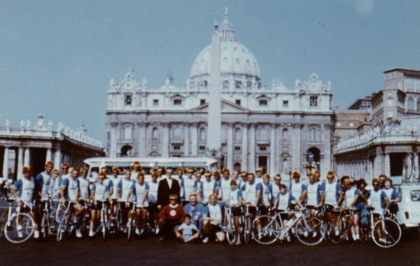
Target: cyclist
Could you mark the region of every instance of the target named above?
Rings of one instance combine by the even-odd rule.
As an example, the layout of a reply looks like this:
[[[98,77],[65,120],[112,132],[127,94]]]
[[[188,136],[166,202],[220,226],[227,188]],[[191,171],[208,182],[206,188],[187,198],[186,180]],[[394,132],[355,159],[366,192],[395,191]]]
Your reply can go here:
[[[346,209],[352,209],[353,213],[351,217],[350,216],[351,231],[353,240],[356,241],[360,240],[359,227],[359,220],[360,216],[358,210],[356,209],[356,205],[358,201],[360,193],[358,189],[356,188],[357,182],[358,181],[351,181],[349,176],[344,176],[342,179],[342,184],[344,188],[343,192],[339,201],[339,206],[343,201]]]
[[[137,182],[134,184],[130,190],[129,195],[134,194],[135,198],[136,210],[136,217],[131,217],[132,219],[136,218],[136,229],[135,231],[137,235],[143,235],[146,227],[147,213],[149,205],[148,200],[149,184],[145,182],[144,174],[142,172],[138,172]]]
[[[142,171],[140,164],[140,162],[136,161],[134,162],[133,162],[131,171],[131,175],[130,179],[134,182],[137,182],[137,179],[138,173]]]
[[[191,222],[191,216],[187,214],[186,213],[184,223],[181,224],[176,230],[176,237],[185,243],[197,241],[200,233],[196,226],[192,223]],[[183,233],[181,235],[180,231],[181,232]]]
[[[208,170],[206,170],[204,174],[205,176],[205,181],[202,182],[203,188],[203,201],[202,203],[206,205],[208,204],[209,197],[212,193],[213,194],[217,195],[218,189],[218,182],[212,178],[211,172]]]
[[[263,175],[263,181],[261,184],[261,188],[260,209],[260,213],[261,215],[265,215],[269,213],[269,209],[270,209],[273,197],[273,190],[272,185],[270,182],[270,175],[266,173],[266,174]]]
[[[276,198],[274,205],[277,212],[281,212],[280,216],[283,222],[283,226],[288,226],[288,221],[291,217],[292,216],[285,212],[290,209],[294,209],[298,210],[300,204],[292,194],[287,190],[287,186],[284,184],[280,184],[279,189],[280,190]],[[291,240],[290,236],[287,232],[286,238],[287,236],[287,241],[290,242]]]
[[[134,183],[131,179],[132,172],[130,168],[126,168],[124,173],[125,173],[124,179],[123,177],[118,184],[117,195],[119,204],[120,204],[122,222],[123,226],[119,229],[121,230],[125,230],[126,229],[122,227],[127,224],[129,214],[129,210],[131,210],[133,202],[132,203],[133,199],[129,193],[132,188]]]
[[[106,177],[103,173],[99,173],[97,177],[97,180],[92,187],[92,190],[91,197],[93,201],[93,207],[91,211],[91,217],[89,233],[89,237],[93,237],[95,235],[96,229],[100,216],[100,212],[103,206],[102,207],[103,202],[101,201],[109,199],[109,193],[110,189],[108,185],[106,185],[104,181]]]
[[[33,202],[35,186],[35,179],[31,176],[32,172],[30,167],[26,166],[22,169],[23,178],[16,180],[15,187],[12,191],[13,195],[15,198],[17,203],[21,205],[21,211],[29,212],[32,218],[34,218],[35,223],[34,238],[39,238],[38,224],[35,219],[35,212],[33,206]],[[22,238],[23,236],[21,229],[22,229],[20,225],[18,225],[17,228],[19,238]]]
[[[222,171],[222,177],[219,184],[220,190],[219,197],[219,201],[222,205],[222,209],[224,207],[224,203],[228,200],[230,189],[231,191],[230,182],[231,182],[230,173],[229,169],[225,168]]]
[[[389,200],[387,194],[381,188],[379,179],[373,177],[372,181],[372,185],[373,189],[371,190],[370,191],[370,195],[368,199],[368,205],[373,208],[372,212],[373,212],[374,221],[376,222],[383,213],[385,208],[389,205]],[[382,230],[378,227],[377,232],[379,236],[379,241],[385,244],[386,244],[386,240],[383,236],[383,234]]]
[[[202,203],[198,203],[197,200],[197,196],[195,193],[191,193],[189,197],[189,203],[188,203],[184,206],[184,210],[186,214],[190,215],[192,220],[192,223],[196,225],[200,232],[201,234],[203,227],[203,215],[207,212],[205,207]]]
[[[49,194],[53,199],[53,201],[58,201],[60,197],[61,186],[62,182],[61,176],[59,176],[59,170],[57,169],[53,169],[51,172],[51,180],[49,188]]]
[[[78,176],[79,171],[77,167],[73,167],[70,173],[70,178],[63,179],[61,190],[61,198],[63,202],[67,201],[67,204],[71,204],[72,211],[74,211],[77,222],[76,223],[76,237],[81,238],[82,236],[80,228],[80,216],[82,212],[80,207],[78,203],[80,191]],[[64,206],[65,208],[68,206]]]
[[[272,205],[273,207],[276,200],[277,196],[280,191],[281,180],[282,178],[280,173],[276,173],[274,176],[274,183],[272,185]]]
[[[242,188],[245,183],[247,183],[248,173],[246,170],[242,170],[240,173],[240,177],[237,184],[238,184],[238,188]]]
[[[259,167],[256,169],[255,182],[257,184],[263,183],[263,176],[264,172],[262,167]]]
[[[296,170],[292,172],[293,181],[290,182],[290,191],[293,196],[298,200],[301,202],[303,202],[303,200],[302,196],[304,192],[305,190],[306,192],[306,185],[301,182],[300,177],[300,172]]]
[[[157,202],[157,198],[158,184],[159,184],[157,180],[158,176],[157,171],[153,170],[151,174],[151,180],[152,181],[148,182],[149,188],[148,196],[149,210],[149,223],[151,227],[153,232],[156,233],[158,232],[158,226],[156,222],[157,220],[158,215]]]
[[[182,179],[183,181],[181,184],[181,191],[183,191],[183,200],[186,204],[188,202],[189,198],[190,195],[195,192],[195,180],[193,177],[194,170],[192,167],[188,167],[186,173],[186,177]]]
[[[324,200],[324,194],[323,187],[321,183],[315,181],[315,177],[312,173],[311,175],[308,175],[309,181],[308,179],[309,182],[302,194],[301,198],[301,202],[305,202],[306,201],[307,208],[310,209],[321,207]]]
[[[386,178],[383,183],[383,190],[385,194],[386,194],[388,199],[387,206],[390,212],[394,214],[398,212],[398,207],[397,203],[399,199],[398,194],[396,190],[392,185],[392,179],[388,178]]]
[[[228,198],[227,203],[230,205],[233,217],[234,217],[235,231],[236,245],[240,245],[241,244],[240,237],[240,218],[242,214],[241,207],[243,199],[242,196],[242,190],[238,189],[237,182],[236,180],[231,180],[230,185],[230,189]],[[226,216],[225,219],[227,218]]]
[[[195,179],[194,189],[195,193],[196,193],[198,202],[203,203],[203,181],[201,181],[201,172],[198,170],[194,173]]]
[[[44,210],[44,200],[48,199],[49,193],[49,189],[52,182],[51,179],[51,172],[54,165],[52,161],[47,161],[44,167],[44,171],[38,174],[35,179],[35,191],[34,197],[36,205],[35,208],[35,221],[37,225],[41,223],[43,208]],[[39,238],[39,231],[35,229],[34,234],[34,238]]]
[[[337,236],[339,235],[338,218],[338,214],[332,211],[337,208],[338,208],[338,201],[340,197],[340,195],[342,191],[342,187],[335,179],[334,173],[332,171],[328,171],[327,176],[326,175],[327,181],[324,185],[324,203],[326,210],[325,214],[326,216],[327,221],[334,221],[334,232]]]
[[[118,205],[118,197],[117,193],[118,189],[118,185],[121,181],[121,177],[119,177],[119,169],[117,166],[113,166],[115,167],[112,167],[112,176],[109,180],[109,184],[110,202],[111,202],[110,207],[110,215],[111,221],[114,221],[116,218],[117,209]]]
[[[61,164],[61,176],[60,174],[61,180],[63,180],[70,177],[69,168],[69,164],[66,162],[65,162]]]
[[[204,236],[203,243],[208,243],[210,235],[215,235],[216,241],[220,242],[224,242],[224,234],[221,227],[222,217],[222,211],[221,206],[217,203],[217,194],[210,194],[209,198],[209,202],[207,206],[207,214],[203,218],[203,226]]]
[[[257,211],[257,205],[261,198],[262,189],[262,185],[261,183],[257,184],[257,183],[253,181],[255,180],[255,176],[254,174],[249,172],[247,178],[248,182],[243,185],[242,190],[243,200],[247,206],[248,210],[248,213],[251,221],[253,221],[256,215]],[[258,236],[260,239],[261,235],[261,226],[257,221],[256,226],[257,224]]]

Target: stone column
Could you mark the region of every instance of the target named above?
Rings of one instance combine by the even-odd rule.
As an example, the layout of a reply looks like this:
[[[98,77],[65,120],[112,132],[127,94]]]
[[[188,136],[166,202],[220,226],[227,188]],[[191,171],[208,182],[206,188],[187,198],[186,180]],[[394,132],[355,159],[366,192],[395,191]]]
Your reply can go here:
[[[227,168],[231,169],[232,171],[233,167],[233,151],[234,147],[233,142],[233,126],[232,122],[227,124],[228,128],[227,145]]]
[[[190,123],[184,123],[184,156],[189,157],[191,153],[190,152],[190,130]]]
[[[17,174],[17,178],[20,179],[22,178],[22,174],[24,159],[23,154],[23,150],[24,152],[23,148],[19,147],[18,150],[18,163]]]
[[[109,150],[110,148],[109,154],[109,158],[110,156],[112,158],[117,157],[117,140],[119,136],[118,131],[118,122],[113,122],[111,123],[110,136],[110,145]]]
[[[277,165],[277,160],[276,149],[277,145],[276,132],[277,126],[274,124],[272,124],[271,127],[271,132],[270,151],[270,168],[269,173],[270,175],[274,175],[276,173]]]
[[[413,169],[414,167],[413,172],[413,178],[416,179],[419,177],[419,157],[417,153],[414,153],[414,162]]]
[[[24,151],[24,166],[30,166],[30,148],[25,148]]]
[[[256,124],[252,123],[250,125],[249,140],[248,138],[249,144],[249,166],[248,171],[250,171],[255,172],[256,168],[256,146],[255,129],[255,125]]]
[[[6,180],[7,179],[9,175],[9,170],[8,172],[9,168],[8,166],[9,158],[9,149],[10,148],[6,147],[4,149],[3,171],[3,176]]]
[[[60,149],[57,149],[54,154],[54,168],[59,169],[60,169],[61,165],[61,153]]]
[[[241,169],[244,170],[248,170],[248,156],[249,158],[248,151],[248,125],[247,123],[243,123],[242,126],[242,156]]]
[[[196,123],[192,123],[191,128],[191,156],[197,156],[198,152],[198,124]]]
[[[46,157],[46,161],[51,161],[52,159],[52,152],[51,148],[48,148],[47,150]]]
[[[302,171],[301,156],[302,158],[301,149],[301,124],[295,123],[297,124],[292,124],[292,131],[290,137],[290,138],[292,145],[292,166],[291,164],[292,171],[294,170],[298,170],[305,175],[305,171]]]
[[[162,144],[163,142],[162,152],[162,156],[165,157],[169,157],[169,128],[170,124],[168,123],[162,123],[163,133],[163,139]]]
[[[382,155],[380,154],[376,154],[374,160],[373,166],[374,172],[374,177],[379,177],[380,174],[382,174],[382,157],[381,159]]]
[[[138,151],[139,157],[146,157],[147,147],[148,144],[147,139],[147,124],[144,122],[140,122],[139,124],[138,122],[139,130],[139,137],[140,141],[139,142]]]
[[[384,172],[387,177],[390,177],[390,156],[387,152],[387,154],[385,154],[384,159]]]

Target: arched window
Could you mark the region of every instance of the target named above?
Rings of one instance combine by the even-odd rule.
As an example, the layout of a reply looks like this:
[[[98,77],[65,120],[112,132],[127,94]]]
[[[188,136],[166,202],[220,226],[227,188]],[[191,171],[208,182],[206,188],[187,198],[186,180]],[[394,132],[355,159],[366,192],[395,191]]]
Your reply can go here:
[[[206,137],[206,133],[205,128],[200,128],[199,133],[199,139],[200,141],[204,141]]]
[[[289,140],[289,134],[288,129],[283,129],[282,134],[282,141],[284,142],[288,142]]]
[[[159,133],[157,128],[155,128],[157,127],[153,128],[152,133],[152,138],[153,140],[157,140],[159,137]]]
[[[234,136],[235,141],[240,141],[241,139],[241,130],[240,128],[236,128],[235,131],[235,138]]]
[[[126,145],[122,147],[121,150],[121,156],[124,157],[128,157],[132,156],[132,147],[130,145]]]
[[[268,140],[269,138],[268,130],[267,127],[261,127],[260,129],[259,127],[258,134],[258,139],[261,140]]]
[[[182,128],[178,126],[174,127],[176,128],[173,128],[173,139],[176,140],[181,140],[182,138]]]
[[[415,111],[416,110],[415,105],[414,99],[413,96],[409,96],[407,99],[407,110],[411,111]]]

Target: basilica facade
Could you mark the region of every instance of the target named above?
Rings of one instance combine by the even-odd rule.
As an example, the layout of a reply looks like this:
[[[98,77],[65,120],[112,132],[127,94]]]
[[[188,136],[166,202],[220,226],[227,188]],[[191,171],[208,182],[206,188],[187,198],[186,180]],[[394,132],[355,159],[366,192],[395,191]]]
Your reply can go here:
[[[325,174],[332,166],[333,111],[331,105],[333,95],[330,82],[324,83],[316,74],[312,74],[304,81],[297,80],[292,88],[288,88],[281,82],[273,82],[270,86],[264,85],[256,59],[246,46],[236,40],[234,30],[226,11],[223,23],[216,27],[210,44],[201,51],[192,64],[191,71],[184,87],[176,87],[171,76],[167,77],[162,87],[155,88],[149,87],[146,80],[136,80],[132,73],[127,73],[120,82],[111,81],[108,91],[107,116],[107,156],[112,157],[132,156],[139,157],[189,157],[214,156],[220,159],[221,167],[254,171],[258,167],[263,167],[270,175],[279,172],[287,173],[295,169],[304,171],[307,166],[317,168]]]

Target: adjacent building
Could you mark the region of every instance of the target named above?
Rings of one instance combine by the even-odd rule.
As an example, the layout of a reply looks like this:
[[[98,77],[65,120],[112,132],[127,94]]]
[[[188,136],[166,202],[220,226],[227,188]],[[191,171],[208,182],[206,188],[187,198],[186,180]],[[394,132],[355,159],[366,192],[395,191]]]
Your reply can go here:
[[[78,130],[74,130],[60,123],[58,124],[57,129],[53,129],[53,122],[45,123],[45,119],[42,114],[37,117],[37,122],[32,123],[28,120],[22,120],[19,127],[13,127],[8,120],[5,126],[0,128],[0,172],[3,177],[16,179],[21,177],[22,170],[23,166],[30,166],[35,174],[44,170],[44,165],[46,161],[53,161],[55,168],[59,169],[62,162],[67,162],[72,166],[83,166],[83,160],[90,157],[105,156],[101,141],[88,137],[86,128],[82,125]]]

